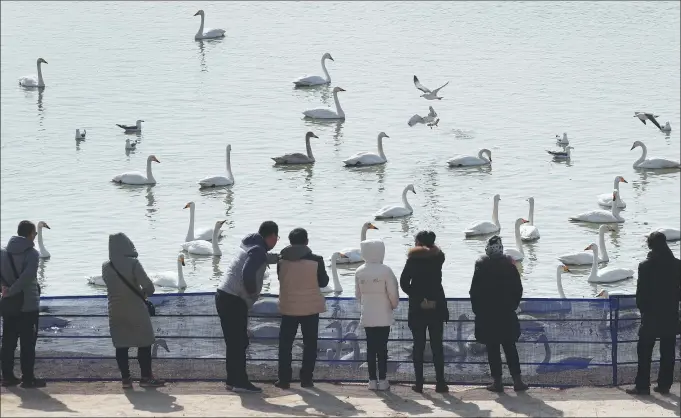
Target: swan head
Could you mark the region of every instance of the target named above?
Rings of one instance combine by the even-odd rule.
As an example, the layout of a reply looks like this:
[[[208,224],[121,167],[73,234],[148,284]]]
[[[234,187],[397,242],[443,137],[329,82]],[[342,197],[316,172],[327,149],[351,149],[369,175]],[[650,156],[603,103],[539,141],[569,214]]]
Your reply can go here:
[[[339,87],[335,87],[332,91],[332,93],[343,92],[347,90],[342,89],[344,88]]]
[[[347,255],[344,254],[339,252],[334,252],[331,257],[331,261],[335,263],[338,260],[342,258],[348,258]]]
[[[383,138],[390,138],[385,132],[381,132],[378,134],[378,138],[379,140]]]
[[[490,162],[492,162],[492,160],[491,151],[488,149],[481,149],[480,152],[480,154],[485,154],[487,155]]]
[[[529,221],[523,218],[518,218],[516,221],[516,226],[519,226],[525,223],[528,223]]]
[[[39,221],[37,227],[38,228],[44,228],[51,229],[46,222],[42,221]]]
[[[569,268],[567,266],[560,264],[562,265],[558,265],[557,270],[557,271],[559,274],[565,272],[570,272]]]
[[[598,248],[597,244],[593,243],[591,244],[584,249],[584,251],[597,249]]]
[[[228,144],[226,147],[227,152],[230,152],[231,150],[231,144]]]
[[[501,199],[499,194],[495,194],[493,200],[496,202],[500,201]]]
[[[327,53],[324,54],[322,58],[323,60],[325,59],[329,59],[333,61],[334,61],[334,60],[331,55],[331,54],[327,52]]]
[[[406,188],[406,190],[408,190],[415,194],[416,194],[414,187],[414,185],[412,184],[408,184]]]
[[[182,266],[185,266],[185,261],[184,254],[180,252],[177,259],[179,263],[180,262]]]
[[[219,230],[226,221],[227,220],[220,220],[215,223],[215,229],[218,230]]]
[[[611,231],[615,231],[616,229],[613,225],[607,224],[603,224],[599,226],[599,234],[600,232]]]
[[[188,202],[183,209],[185,209],[190,208],[190,209],[195,207],[195,202],[191,201],[192,202]]]
[[[37,60],[37,64],[42,64],[40,63],[48,64],[48,62],[42,58],[38,58]]]
[[[203,10],[199,10],[193,15],[196,16],[200,16],[198,15],[204,16],[205,14]]]
[[[166,350],[166,352],[169,352],[169,349],[167,343],[165,339],[156,339],[152,345],[160,347]]]
[[[617,178],[618,182],[629,183],[621,176],[617,176]]]
[[[306,134],[306,139],[314,138],[318,138],[319,137],[312,132],[313,131],[308,131]]]
[[[366,226],[368,230],[369,229],[378,230],[378,228],[370,222],[367,222],[363,225]]]
[[[531,203],[534,203],[534,197],[528,197],[530,198],[527,199],[525,200]]]
[[[637,147],[642,147],[643,145],[643,143],[642,142],[637,140],[637,141],[634,142],[630,150],[632,150],[636,148]]]
[[[603,298],[608,299],[609,297],[609,292],[608,294],[607,290],[603,289],[595,296],[598,298]]]
[[[148,157],[148,161],[154,161],[152,162],[160,163],[160,162],[156,157],[155,155],[151,155]]]

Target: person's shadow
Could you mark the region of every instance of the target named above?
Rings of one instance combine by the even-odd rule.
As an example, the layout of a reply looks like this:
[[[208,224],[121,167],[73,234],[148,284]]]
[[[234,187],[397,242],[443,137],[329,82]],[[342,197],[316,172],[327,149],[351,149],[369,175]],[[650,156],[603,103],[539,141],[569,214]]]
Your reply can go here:
[[[343,401],[323,390],[317,387],[306,389],[297,389],[292,388],[291,391],[299,395],[306,404],[326,416],[350,416],[357,415],[359,412],[355,406],[351,403]]]
[[[434,406],[451,412],[462,417],[491,417],[491,410],[481,410],[477,404],[470,402],[466,402],[457,398],[451,394],[447,393],[442,394],[442,400],[424,392],[422,396],[432,402]]]
[[[168,413],[182,411],[184,407],[175,403],[177,398],[154,389],[147,389],[145,390],[125,390],[124,393],[129,402],[132,404],[134,409],[142,411],[146,411],[154,413]]]
[[[676,416],[681,416],[680,405],[680,399],[678,395],[671,393],[664,395],[654,395],[651,392],[651,396],[644,396],[626,395],[631,397],[631,398],[642,402],[648,404],[654,404],[671,411],[675,413]],[[624,389],[618,387],[618,391],[619,390],[623,392]],[[676,401],[676,404],[672,403]]]
[[[381,398],[386,406],[396,412],[404,413],[410,415],[418,415],[432,413],[432,408],[426,405],[421,404],[407,397],[403,397],[389,391],[376,391],[377,396]]]
[[[266,399],[273,396],[245,393],[243,394],[238,394],[243,408],[263,413],[269,416],[274,414],[289,415],[300,417],[321,417],[326,415],[321,413],[317,414],[307,412],[309,405],[304,404],[291,406],[287,405],[281,405],[268,402]],[[284,396],[286,392],[281,395]]]
[[[37,389],[30,390],[20,389],[15,387],[7,388],[7,390],[11,393],[17,396],[21,402],[19,406],[21,408],[49,412],[77,413],[77,411],[72,410],[65,404],[47,393]]]
[[[530,416],[564,417],[564,412],[548,405],[542,400],[532,397],[526,392],[517,392],[514,397],[504,393],[500,393],[496,401],[509,411],[519,414]]]

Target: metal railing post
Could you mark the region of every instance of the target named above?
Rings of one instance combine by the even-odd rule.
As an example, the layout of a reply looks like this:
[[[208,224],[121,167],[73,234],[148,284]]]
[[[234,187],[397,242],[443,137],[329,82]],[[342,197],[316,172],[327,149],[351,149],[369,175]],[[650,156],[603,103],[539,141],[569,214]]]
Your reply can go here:
[[[610,308],[610,326],[611,330],[612,358],[612,386],[618,386],[618,333],[619,303],[619,298],[610,296],[609,300]],[[613,310],[613,302],[615,306]],[[614,320],[612,319],[614,314]]]

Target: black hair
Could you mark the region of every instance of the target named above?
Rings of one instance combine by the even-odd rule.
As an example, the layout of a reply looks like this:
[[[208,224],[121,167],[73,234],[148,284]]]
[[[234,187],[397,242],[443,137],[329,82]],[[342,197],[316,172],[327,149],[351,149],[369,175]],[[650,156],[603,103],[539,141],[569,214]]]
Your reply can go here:
[[[667,254],[668,255],[673,254],[669,248],[666,241],[666,237],[663,233],[658,231],[654,231],[648,236],[647,240],[647,244],[650,250],[655,253]]]
[[[26,220],[24,220],[19,223],[17,230],[17,235],[20,236],[27,238],[29,237],[29,235],[36,232],[36,227],[34,223],[30,221]]]
[[[303,228],[295,228],[290,232],[288,237],[291,245],[307,245],[308,241],[308,235],[307,231]]]
[[[278,237],[279,228],[278,230],[278,225],[273,221],[266,221],[262,222],[259,228],[258,233],[259,234],[264,238],[266,238],[272,235],[277,235]]]
[[[432,231],[422,230],[416,234],[415,239],[417,241],[424,246],[428,247],[429,248],[433,247],[435,244],[436,234]]]

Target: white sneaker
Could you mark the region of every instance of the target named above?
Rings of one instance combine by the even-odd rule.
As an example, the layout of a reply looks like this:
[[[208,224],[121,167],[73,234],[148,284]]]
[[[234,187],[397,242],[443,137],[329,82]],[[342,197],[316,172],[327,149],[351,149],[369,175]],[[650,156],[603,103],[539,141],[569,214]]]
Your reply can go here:
[[[377,384],[377,390],[379,390],[384,391],[389,390],[390,386],[389,382],[386,380],[379,380]]]
[[[376,380],[369,380],[368,385],[368,389],[374,391],[378,389],[378,385]]]

